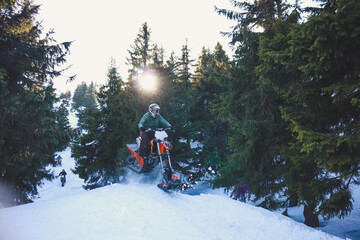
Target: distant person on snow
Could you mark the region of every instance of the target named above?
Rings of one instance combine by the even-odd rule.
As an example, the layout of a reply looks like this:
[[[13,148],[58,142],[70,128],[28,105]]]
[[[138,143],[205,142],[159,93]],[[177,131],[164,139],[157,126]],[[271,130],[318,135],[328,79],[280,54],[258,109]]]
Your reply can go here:
[[[62,158],[59,154],[56,159],[55,159],[57,163],[58,166],[61,166],[62,164]]]
[[[173,128],[170,123],[165,120],[159,113],[160,109],[160,107],[156,104],[154,103],[149,106],[149,111],[143,115],[143,116],[138,124],[138,126],[140,130],[140,134],[141,140],[139,150],[139,154],[141,157],[145,157],[149,154],[150,148],[149,141],[155,137],[155,133],[154,131],[150,131],[146,132],[147,127],[148,128],[157,128],[162,127],[169,128],[173,130]]]
[[[64,177],[66,179],[67,172],[66,174],[66,172],[63,168],[59,175],[60,177]]]
[[[64,187],[66,180],[66,176],[67,174],[65,170],[64,169],[60,172],[59,177],[60,175],[61,186]]]

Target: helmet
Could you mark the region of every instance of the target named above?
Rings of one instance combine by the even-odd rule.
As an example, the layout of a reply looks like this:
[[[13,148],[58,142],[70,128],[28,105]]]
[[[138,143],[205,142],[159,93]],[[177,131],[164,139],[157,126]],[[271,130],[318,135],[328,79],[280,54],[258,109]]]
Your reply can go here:
[[[160,107],[156,104],[154,103],[149,106],[149,111],[152,117],[157,117],[157,116],[159,113]]]

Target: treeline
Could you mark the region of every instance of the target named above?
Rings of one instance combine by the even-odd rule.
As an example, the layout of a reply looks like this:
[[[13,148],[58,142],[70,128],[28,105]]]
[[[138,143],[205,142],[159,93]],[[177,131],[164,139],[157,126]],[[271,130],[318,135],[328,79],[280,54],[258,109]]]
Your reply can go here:
[[[87,108],[92,109],[97,107],[96,96],[96,90],[95,85],[92,81],[89,86],[84,82],[81,83],[81,84],[76,87],[74,94],[72,98],[73,102],[72,107],[76,110],[80,111],[82,106],[82,108]]]
[[[215,9],[219,14],[236,21],[232,32],[224,34],[231,38],[231,44],[235,50],[233,60],[227,56],[221,45],[217,44],[213,50],[204,49],[198,59],[191,59],[189,46],[185,43],[179,56],[170,55],[168,59],[164,59],[165,50],[151,42],[151,31],[145,22],[129,51],[129,75],[125,82],[119,75],[114,62],[109,68],[107,84],[100,89],[98,96],[98,108],[84,111],[80,125],[84,133],[73,146],[73,154],[77,161],[76,172],[86,181],[86,188],[93,188],[120,181],[126,153],[125,143],[133,142],[138,133],[137,122],[146,111],[149,104],[155,102],[161,105],[161,114],[175,126],[176,132],[169,137],[174,144],[174,168],[183,174],[189,185],[201,179],[209,179],[215,188],[224,187],[230,191],[232,198],[255,201],[260,206],[270,209],[292,206],[304,205],[305,223],[310,226],[319,226],[318,215],[322,215],[326,218],[346,216],[352,209],[350,184],[359,183],[360,152],[359,123],[359,88],[359,43],[360,2],[355,0],[321,0],[321,7],[303,9],[298,5],[290,5],[281,0],[268,0],[249,2],[230,1],[240,12],[223,9]],[[150,71],[156,74],[159,82],[156,91],[148,93],[137,84],[144,71]],[[301,17],[305,12],[310,16],[306,19]]]
[[[0,208],[30,202],[37,196],[37,188],[44,179],[53,179],[53,173],[46,168],[49,164],[54,164],[54,156],[55,152],[64,150],[69,143],[71,136],[71,131],[67,116],[67,109],[68,99],[65,94],[61,101],[56,97],[52,79],[61,75],[62,71],[57,69],[66,62],[65,58],[69,50],[70,43],[68,42],[58,44],[53,40],[51,32],[42,37],[42,26],[34,19],[40,7],[33,5],[30,1],[9,0],[0,2],[0,127]]]

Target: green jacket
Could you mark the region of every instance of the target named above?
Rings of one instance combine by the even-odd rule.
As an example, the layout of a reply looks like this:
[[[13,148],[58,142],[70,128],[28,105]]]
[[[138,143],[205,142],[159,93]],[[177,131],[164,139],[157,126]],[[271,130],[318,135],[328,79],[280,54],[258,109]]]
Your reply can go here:
[[[171,124],[164,119],[160,114],[155,118],[151,116],[150,112],[148,112],[144,114],[140,121],[138,125],[139,129],[142,128],[160,128],[158,127],[170,128],[171,126]]]

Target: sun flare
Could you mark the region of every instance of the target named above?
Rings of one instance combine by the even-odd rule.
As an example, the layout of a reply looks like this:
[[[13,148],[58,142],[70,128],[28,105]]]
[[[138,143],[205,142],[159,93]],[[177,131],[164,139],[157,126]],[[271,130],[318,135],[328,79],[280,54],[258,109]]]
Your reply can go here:
[[[140,75],[139,79],[139,83],[142,89],[148,91],[152,91],[156,90],[157,84],[157,80],[156,75],[150,72],[144,72]]]

